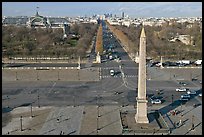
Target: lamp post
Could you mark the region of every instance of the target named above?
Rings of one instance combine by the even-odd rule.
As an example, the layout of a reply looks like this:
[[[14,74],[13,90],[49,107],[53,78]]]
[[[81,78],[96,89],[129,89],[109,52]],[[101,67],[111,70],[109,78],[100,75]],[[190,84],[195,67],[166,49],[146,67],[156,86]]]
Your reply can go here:
[[[79,69],[78,71],[78,80],[80,80]]]
[[[31,118],[34,117],[32,111],[32,102],[31,105]]]
[[[8,106],[7,107],[9,108],[9,96],[7,94],[8,105],[7,103]]]
[[[100,118],[99,113],[99,106],[100,108],[98,100],[100,98],[98,94],[97,96],[97,136],[98,134],[99,129],[100,131],[99,126],[99,116]]]
[[[195,129],[194,122],[194,115],[192,115],[192,125],[191,130],[194,130]]]
[[[59,75],[59,70],[58,73],[58,80],[60,80]]]
[[[37,80],[39,80],[38,71],[37,72]]]
[[[21,131],[23,131],[22,126],[22,116],[20,116],[20,123]]]
[[[76,107],[76,106],[75,103],[76,105],[75,100],[75,93],[74,91],[73,99],[74,107]]]
[[[39,90],[38,93],[38,108],[40,108],[39,99]]]
[[[172,105],[173,107],[173,102],[174,96],[172,93]]]
[[[16,80],[18,80],[17,73],[16,71]]]

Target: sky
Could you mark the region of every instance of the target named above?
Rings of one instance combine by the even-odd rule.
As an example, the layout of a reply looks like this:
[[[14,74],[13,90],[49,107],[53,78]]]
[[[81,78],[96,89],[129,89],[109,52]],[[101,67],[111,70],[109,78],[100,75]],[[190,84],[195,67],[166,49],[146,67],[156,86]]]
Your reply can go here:
[[[38,11],[40,15],[45,16],[55,16],[55,17],[59,16],[64,17],[64,16],[68,17],[85,16],[91,16],[95,14],[100,15],[106,14],[108,13],[113,15],[122,16],[122,12],[123,12],[130,17],[136,18],[139,17],[202,17],[202,2],[2,2],[2,15],[5,16],[31,16],[35,15],[37,8],[35,7],[39,7]]]

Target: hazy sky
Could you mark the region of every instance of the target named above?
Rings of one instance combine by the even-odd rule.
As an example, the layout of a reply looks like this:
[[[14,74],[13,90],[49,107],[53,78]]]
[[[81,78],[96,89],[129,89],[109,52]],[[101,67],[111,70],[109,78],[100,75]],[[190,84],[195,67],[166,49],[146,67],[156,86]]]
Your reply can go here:
[[[30,16],[35,15],[36,9],[36,7],[39,7],[39,14],[45,16],[71,16],[69,17],[78,16],[86,16],[84,15],[90,16],[94,14],[99,14],[110,13],[118,15],[116,16],[121,16],[122,11],[123,12],[131,17],[201,17],[202,15],[202,2],[3,2],[2,5],[2,15],[5,16]]]

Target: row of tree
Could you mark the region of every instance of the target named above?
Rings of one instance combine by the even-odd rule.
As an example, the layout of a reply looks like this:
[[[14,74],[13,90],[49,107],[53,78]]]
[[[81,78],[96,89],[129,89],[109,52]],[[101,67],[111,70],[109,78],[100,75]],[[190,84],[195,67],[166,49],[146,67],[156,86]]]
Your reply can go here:
[[[138,46],[135,46],[135,44],[132,39],[128,37],[128,32],[121,31],[120,29],[115,26],[110,25],[107,21],[106,23],[109,28],[116,36],[121,42],[125,47],[127,51],[128,52],[132,53],[136,53],[138,50]]]
[[[102,24],[100,24],[98,30],[96,38],[96,44],[95,51],[97,55],[99,53],[101,56],[103,53],[103,35]]]
[[[145,26],[145,31],[147,39],[147,56],[154,58],[158,58],[159,60],[160,56],[162,56],[166,59],[197,59],[202,58],[202,33],[199,24],[195,22],[191,27],[186,27],[190,24],[182,24],[174,22],[172,25],[166,24],[162,26]],[[130,53],[134,54],[138,51],[140,34],[141,32],[142,26],[138,26],[136,27],[132,25],[128,27],[124,26],[111,26],[111,25],[107,23],[107,24],[111,30],[118,38],[122,43],[128,47]],[[189,35],[193,37],[193,42],[194,40],[195,45],[186,45],[180,41],[172,42],[168,41],[179,35]]]

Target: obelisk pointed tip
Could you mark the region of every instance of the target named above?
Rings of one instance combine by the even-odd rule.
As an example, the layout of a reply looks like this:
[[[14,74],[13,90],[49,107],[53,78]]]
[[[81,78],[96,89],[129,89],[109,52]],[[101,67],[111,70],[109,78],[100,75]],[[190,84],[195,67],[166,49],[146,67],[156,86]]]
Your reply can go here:
[[[139,37],[146,37],[145,33],[144,26],[142,27],[141,36]]]

